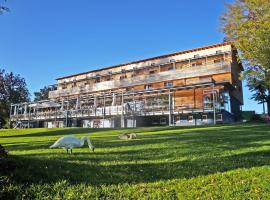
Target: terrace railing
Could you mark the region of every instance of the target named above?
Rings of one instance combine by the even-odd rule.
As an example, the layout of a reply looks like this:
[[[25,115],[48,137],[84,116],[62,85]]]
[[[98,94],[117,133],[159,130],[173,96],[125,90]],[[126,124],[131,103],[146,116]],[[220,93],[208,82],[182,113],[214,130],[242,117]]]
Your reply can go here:
[[[49,91],[49,98],[54,99],[52,98],[57,98],[63,96],[77,95],[81,94],[88,93],[105,90],[121,88],[126,87],[131,87],[137,85],[148,84],[156,82],[167,81],[178,79],[181,79],[201,76],[205,76],[213,74],[217,74],[221,73],[230,72],[231,68],[231,62],[221,62],[219,63],[214,63],[197,66],[180,69],[172,70],[149,75],[143,75],[121,80],[114,80],[98,83],[91,85],[87,85],[82,87],[78,87],[70,89],[60,89],[53,91]]]

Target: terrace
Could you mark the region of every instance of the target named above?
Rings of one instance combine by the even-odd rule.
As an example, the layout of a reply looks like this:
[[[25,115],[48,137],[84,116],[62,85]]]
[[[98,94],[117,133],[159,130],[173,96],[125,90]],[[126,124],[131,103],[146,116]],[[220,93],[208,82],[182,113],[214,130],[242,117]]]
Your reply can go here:
[[[49,96],[50,99],[53,99],[66,96],[78,95],[100,91],[111,90],[119,88],[123,88],[135,86],[137,85],[148,84],[156,82],[169,81],[178,79],[182,79],[209,75],[230,72],[231,70],[231,62],[221,62],[219,63],[207,63],[203,65],[199,66],[195,66],[182,69],[176,69],[168,71],[160,72],[156,74],[145,75],[137,76],[131,78],[119,80],[114,80],[106,81],[89,85],[77,87],[70,89],[59,89],[54,91],[50,91]]]

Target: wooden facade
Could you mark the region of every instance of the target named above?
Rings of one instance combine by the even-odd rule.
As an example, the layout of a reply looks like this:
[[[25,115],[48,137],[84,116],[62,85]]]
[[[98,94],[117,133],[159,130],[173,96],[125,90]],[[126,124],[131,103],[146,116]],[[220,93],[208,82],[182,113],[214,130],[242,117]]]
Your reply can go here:
[[[45,126],[49,127],[70,126],[99,127],[133,127],[159,124],[178,125],[195,125],[222,122],[232,122],[238,119],[243,102],[242,83],[239,79],[239,74],[242,70],[242,66],[237,61],[237,52],[231,43],[222,43],[214,45],[175,53],[128,63],[63,77],[57,79],[57,87],[49,93],[49,100],[41,102],[20,104],[11,106],[11,118],[15,126]]]

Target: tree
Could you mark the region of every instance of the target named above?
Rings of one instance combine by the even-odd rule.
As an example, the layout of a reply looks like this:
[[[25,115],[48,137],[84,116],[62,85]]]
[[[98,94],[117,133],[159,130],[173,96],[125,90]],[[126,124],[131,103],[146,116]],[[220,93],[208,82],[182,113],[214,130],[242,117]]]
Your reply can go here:
[[[265,114],[265,106],[264,104],[266,100],[268,97],[267,92],[267,88],[261,80],[257,80],[256,78],[253,78],[253,80],[249,80],[248,82],[248,86],[251,92],[254,92],[251,98],[252,99],[258,102],[263,105],[263,114]]]
[[[45,86],[42,90],[41,88],[39,92],[34,92],[34,97],[35,95],[34,101],[39,101],[48,99],[49,90],[50,92],[51,88],[49,87]]]
[[[231,40],[236,48],[239,50],[239,57],[244,65],[245,69],[243,76],[247,81],[249,89],[253,92],[255,92],[253,98],[258,101],[267,103],[268,113],[270,115],[270,43],[270,0],[237,0],[232,4],[228,5],[226,13],[221,18],[221,27],[227,38]]]
[[[30,100],[29,96],[29,92],[24,78],[23,78],[19,75],[11,73],[13,72],[7,73],[4,71],[6,70],[0,69],[0,117],[2,122],[6,120],[9,116],[10,112],[10,105],[13,103],[17,103],[26,102]]]

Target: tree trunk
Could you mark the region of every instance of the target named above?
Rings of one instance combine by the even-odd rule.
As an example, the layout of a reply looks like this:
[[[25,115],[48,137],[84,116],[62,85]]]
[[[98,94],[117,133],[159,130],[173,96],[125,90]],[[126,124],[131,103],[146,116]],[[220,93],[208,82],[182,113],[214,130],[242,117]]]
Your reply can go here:
[[[267,108],[267,113],[269,117],[270,115],[270,90],[268,87],[267,92],[268,93],[266,98]]]
[[[270,117],[270,100],[269,99],[266,101],[267,105],[267,113]]]

